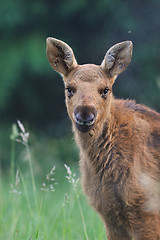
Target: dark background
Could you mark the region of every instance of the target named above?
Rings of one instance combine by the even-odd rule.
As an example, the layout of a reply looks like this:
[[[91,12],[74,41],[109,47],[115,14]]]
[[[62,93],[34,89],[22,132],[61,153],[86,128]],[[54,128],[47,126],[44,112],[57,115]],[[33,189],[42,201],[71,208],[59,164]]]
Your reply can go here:
[[[88,63],[100,64],[106,52],[111,46],[120,41],[129,40],[133,41],[134,47],[132,61],[127,70],[119,76],[114,87],[114,95],[119,98],[129,98],[160,111],[160,15],[160,0],[136,0],[132,1],[124,0],[63,0],[56,1],[46,0],[7,0],[0,0],[0,100],[0,161],[3,166],[7,166],[9,159],[9,153],[10,143],[9,137],[12,124],[19,119],[32,132],[37,136],[35,143],[39,142],[39,145],[45,147],[50,143],[50,149],[54,149],[57,142],[63,139],[62,147],[60,153],[64,151],[66,144],[64,140],[70,131],[70,123],[67,116],[64,101],[63,82],[60,76],[52,70],[46,57],[45,43],[45,39],[50,36],[60,39],[68,43],[73,49],[77,60],[79,64]],[[67,148],[60,158],[61,160],[69,153]],[[31,139],[35,139],[33,135]]]

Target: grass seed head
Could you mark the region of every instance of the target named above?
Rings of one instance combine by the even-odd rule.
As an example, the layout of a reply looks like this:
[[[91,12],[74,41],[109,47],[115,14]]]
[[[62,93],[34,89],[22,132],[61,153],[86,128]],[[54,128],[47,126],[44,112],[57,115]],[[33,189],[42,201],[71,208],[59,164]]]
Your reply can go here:
[[[46,183],[43,182],[41,189],[43,191],[49,191],[53,192],[55,191],[55,187],[53,187],[59,183],[55,182],[55,178],[53,176],[55,175],[55,171],[56,167],[54,165],[53,167],[49,173],[47,174],[46,175]]]
[[[73,174],[70,168],[70,167],[65,164],[64,167],[66,168],[68,176],[67,174],[66,178],[68,179],[69,183],[71,183],[76,190],[77,185],[79,181],[79,178],[76,179],[76,175],[74,172]]]

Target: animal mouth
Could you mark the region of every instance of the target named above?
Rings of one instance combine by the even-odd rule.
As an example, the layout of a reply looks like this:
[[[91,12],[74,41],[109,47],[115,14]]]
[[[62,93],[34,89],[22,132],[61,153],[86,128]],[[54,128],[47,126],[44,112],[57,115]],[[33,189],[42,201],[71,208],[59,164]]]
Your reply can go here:
[[[80,132],[85,133],[89,131],[93,128],[94,124],[94,122],[92,125],[88,125],[86,124],[80,125],[77,123],[75,124],[77,128]]]

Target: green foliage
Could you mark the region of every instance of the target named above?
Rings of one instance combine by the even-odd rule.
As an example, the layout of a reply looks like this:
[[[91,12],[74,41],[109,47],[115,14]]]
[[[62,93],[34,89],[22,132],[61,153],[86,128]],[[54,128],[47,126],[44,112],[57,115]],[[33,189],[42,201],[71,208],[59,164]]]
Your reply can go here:
[[[95,212],[88,206],[82,193],[79,183],[79,179],[71,170],[67,165],[59,164],[57,168],[53,167],[47,174],[43,170],[43,176],[41,180],[37,178],[36,170],[36,163],[33,164],[34,159],[28,144],[28,134],[22,124],[18,121],[18,128],[13,124],[11,141],[18,141],[25,150],[24,160],[27,161],[27,172],[19,166],[13,179],[10,175],[6,178],[4,174],[0,174],[0,239],[14,240],[27,239],[33,239],[46,240],[53,239],[57,240],[62,239],[66,240],[79,239],[98,239],[100,240],[105,239],[105,230],[101,220]],[[14,160],[15,162],[17,159],[17,155],[22,154],[18,152]]]
[[[37,183],[37,192],[38,206],[36,209],[32,200],[33,196],[30,190],[30,183],[28,179],[25,179],[25,182],[27,190],[26,194],[29,199],[29,202],[31,206],[31,212],[29,209],[21,178],[20,180],[19,187],[21,190],[21,194],[11,193],[10,190],[10,183],[5,181],[5,179],[1,179],[3,186],[0,190],[1,197],[0,198],[0,202],[2,207],[0,211],[0,238],[10,240],[32,239],[47,240],[53,239],[56,240],[62,239],[67,240],[73,240],[77,239],[82,240],[86,239],[85,236],[81,217],[77,200],[75,194],[65,178],[65,173],[62,169],[57,169],[58,173],[63,172],[64,175],[61,175],[61,179],[54,192],[46,192],[40,190],[40,184]],[[79,187],[79,199],[83,212],[88,234],[88,239],[95,239],[102,240],[107,239],[104,226],[102,221],[97,214],[88,204]]]
[[[3,43],[1,40],[1,56],[3,60],[1,63],[2,68],[1,73],[2,79],[1,77],[0,100],[0,107],[4,109],[9,100],[10,95],[16,88],[20,81],[27,81],[27,79],[22,80],[23,72],[27,70],[32,72],[33,76],[36,75],[43,74],[46,72],[46,68],[47,62],[44,56],[45,49],[44,42],[44,37],[39,34],[33,33],[26,37],[18,38],[12,35],[12,38],[8,37],[7,39],[3,39]],[[21,91],[25,93],[25,89],[22,88]],[[28,97],[29,99],[29,94]]]

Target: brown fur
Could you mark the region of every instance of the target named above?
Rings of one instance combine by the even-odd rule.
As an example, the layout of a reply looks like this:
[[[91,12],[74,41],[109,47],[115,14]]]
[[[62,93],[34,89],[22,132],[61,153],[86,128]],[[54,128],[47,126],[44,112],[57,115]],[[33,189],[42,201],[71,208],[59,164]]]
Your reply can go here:
[[[76,142],[80,149],[80,168],[82,176],[82,183],[84,191],[89,198],[91,204],[101,216],[105,224],[108,240],[143,240],[160,239],[160,114],[142,105],[138,105],[133,101],[115,99],[112,94],[112,86],[118,74],[126,69],[131,59],[132,51],[132,43],[128,41],[114,45],[106,54],[101,66],[97,66],[92,64],[78,65],[76,61],[72,50],[68,45],[57,39],[47,38],[47,56],[52,67],[57,71],[62,73],[66,90],[66,102],[68,114],[72,121]],[[108,89],[106,95],[104,89]],[[90,122],[94,122],[90,127]]]

